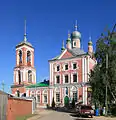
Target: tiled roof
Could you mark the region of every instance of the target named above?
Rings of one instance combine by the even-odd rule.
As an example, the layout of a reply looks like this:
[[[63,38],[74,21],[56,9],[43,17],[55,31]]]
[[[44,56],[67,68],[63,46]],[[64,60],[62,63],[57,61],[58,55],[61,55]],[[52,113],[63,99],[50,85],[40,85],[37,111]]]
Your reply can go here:
[[[78,48],[75,48],[71,49],[67,49],[68,53],[69,52],[75,57],[79,55],[82,55],[87,53],[83,51],[85,50],[83,50]],[[57,60],[62,53],[61,54],[52,59],[53,60]]]
[[[69,53],[70,52],[75,56],[79,55],[86,54],[86,52],[83,52],[85,51],[78,48],[74,48],[72,49],[68,49]]]

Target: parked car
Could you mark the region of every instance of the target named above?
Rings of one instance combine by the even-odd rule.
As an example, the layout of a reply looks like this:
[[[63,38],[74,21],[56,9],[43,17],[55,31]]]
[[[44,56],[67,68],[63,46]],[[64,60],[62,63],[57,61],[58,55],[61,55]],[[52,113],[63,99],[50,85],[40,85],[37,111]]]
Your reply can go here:
[[[91,106],[87,105],[79,105],[76,107],[76,111],[78,115],[83,116],[89,116],[93,117],[94,113],[94,111]]]

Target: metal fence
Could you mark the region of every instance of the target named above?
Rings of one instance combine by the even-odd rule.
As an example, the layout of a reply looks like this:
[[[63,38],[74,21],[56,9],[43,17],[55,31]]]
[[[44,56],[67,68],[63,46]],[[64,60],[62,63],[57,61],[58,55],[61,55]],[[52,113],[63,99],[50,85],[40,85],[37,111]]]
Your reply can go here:
[[[0,120],[6,120],[6,118],[7,116],[6,117],[7,109],[8,96],[4,94],[0,94]]]

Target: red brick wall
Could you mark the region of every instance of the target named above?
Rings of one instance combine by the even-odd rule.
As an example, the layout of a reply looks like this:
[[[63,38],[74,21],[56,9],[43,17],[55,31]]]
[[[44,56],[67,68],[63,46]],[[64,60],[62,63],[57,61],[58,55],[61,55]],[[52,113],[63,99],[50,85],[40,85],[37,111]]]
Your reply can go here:
[[[73,55],[67,51],[61,58],[66,58],[73,57]]]
[[[32,113],[32,101],[31,100],[27,100],[15,98],[8,98],[7,114],[7,120],[16,120],[16,117],[19,116],[27,115]]]
[[[15,88],[11,88],[12,94],[16,94],[14,93],[17,92],[17,88],[20,92],[21,93],[25,93],[26,91],[25,87],[19,87]]]

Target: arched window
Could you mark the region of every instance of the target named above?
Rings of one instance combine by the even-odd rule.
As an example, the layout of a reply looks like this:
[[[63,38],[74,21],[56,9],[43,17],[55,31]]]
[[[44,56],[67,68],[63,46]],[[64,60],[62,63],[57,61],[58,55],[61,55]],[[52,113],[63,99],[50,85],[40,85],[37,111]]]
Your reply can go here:
[[[20,49],[19,54],[19,63],[22,63],[22,51]]]
[[[27,63],[30,63],[31,61],[31,52],[29,51],[27,51]]]
[[[47,98],[48,100],[47,90],[44,90],[43,93],[43,101],[44,99],[43,103],[47,103],[48,102]]]
[[[32,71],[30,69],[28,72],[28,82],[31,83],[32,83]]]
[[[18,81],[20,85],[21,83],[21,73],[19,69],[18,71]]]

